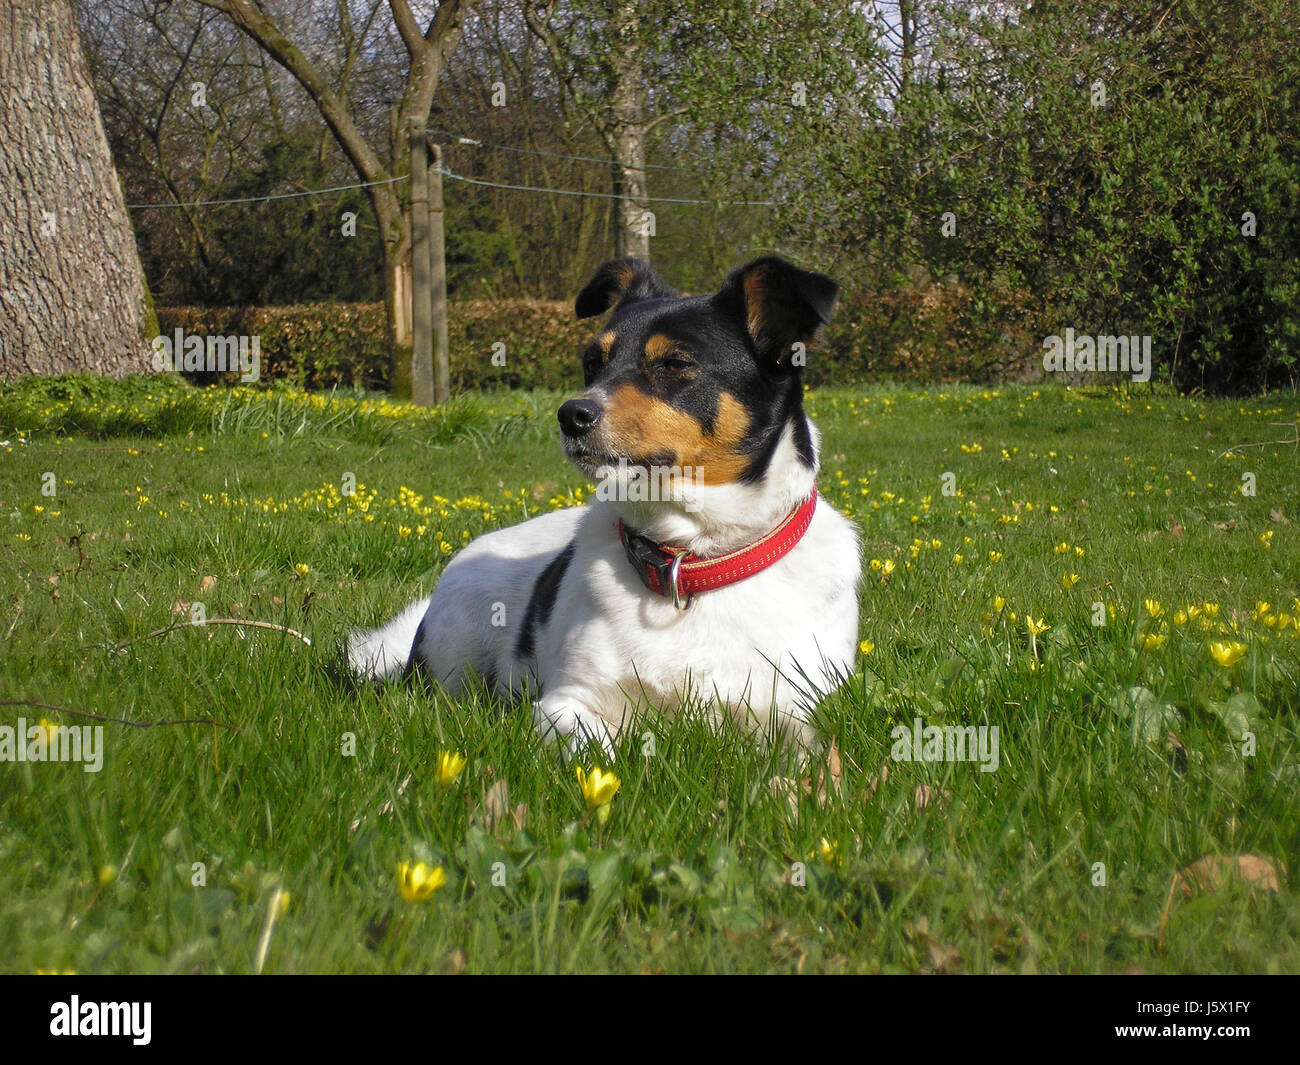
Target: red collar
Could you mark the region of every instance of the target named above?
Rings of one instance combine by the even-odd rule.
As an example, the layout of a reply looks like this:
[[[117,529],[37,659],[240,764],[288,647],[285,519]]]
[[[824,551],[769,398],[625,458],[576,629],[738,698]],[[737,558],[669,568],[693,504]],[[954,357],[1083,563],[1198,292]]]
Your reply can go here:
[[[771,532],[747,547],[714,558],[700,558],[685,548],[662,544],[625,527],[621,518],[616,525],[628,558],[644,584],[654,594],[668,598],[680,609],[685,609],[694,595],[736,583],[773,565],[795,547],[809,528],[816,505],[817,493],[815,489],[809,497],[792,510]]]

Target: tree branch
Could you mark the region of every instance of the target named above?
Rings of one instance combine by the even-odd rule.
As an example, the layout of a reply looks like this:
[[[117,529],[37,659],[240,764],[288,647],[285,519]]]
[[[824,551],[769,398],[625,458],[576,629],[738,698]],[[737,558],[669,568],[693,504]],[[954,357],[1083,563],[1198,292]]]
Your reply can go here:
[[[392,11],[395,24],[413,62],[425,50],[425,42],[409,5],[405,0],[389,0],[389,6]]]
[[[307,57],[281,30],[275,22],[245,0],[195,0],[201,5],[226,13],[240,30],[252,39],[299,82],[315,103],[322,116],[337,138],[341,147],[365,182],[384,181],[391,176],[376,153],[370,148],[353,122],[342,101]]]

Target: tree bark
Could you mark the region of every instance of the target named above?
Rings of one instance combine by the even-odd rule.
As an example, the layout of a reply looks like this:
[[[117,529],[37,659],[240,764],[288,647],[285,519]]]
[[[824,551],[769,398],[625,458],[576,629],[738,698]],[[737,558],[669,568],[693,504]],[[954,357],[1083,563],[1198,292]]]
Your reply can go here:
[[[614,40],[613,57],[616,78],[611,104],[614,148],[616,161],[615,182],[617,213],[615,232],[617,258],[629,255],[649,262],[653,217],[649,210],[645,162],[646,123],[645,116],[645,81],[641,48],[639,42],[635,0],[620,0],[611,28]]]
[[[0,378],[83,370],[113,377],[151,370],[149,342],[156,331],[132,229],[90,81],[70,0],[10,0],[0,7],[0,311]]]

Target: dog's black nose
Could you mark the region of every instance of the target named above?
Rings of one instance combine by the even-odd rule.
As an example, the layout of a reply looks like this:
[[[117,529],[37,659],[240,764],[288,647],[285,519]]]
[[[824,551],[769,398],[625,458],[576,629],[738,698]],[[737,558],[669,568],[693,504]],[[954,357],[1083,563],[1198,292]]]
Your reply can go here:
[[[557,416],[564,435],[571,437],[581,437],[591,430],[599,421],[602,413],[599,405],[592,400],[579,398],[567,401],[558,409]]]

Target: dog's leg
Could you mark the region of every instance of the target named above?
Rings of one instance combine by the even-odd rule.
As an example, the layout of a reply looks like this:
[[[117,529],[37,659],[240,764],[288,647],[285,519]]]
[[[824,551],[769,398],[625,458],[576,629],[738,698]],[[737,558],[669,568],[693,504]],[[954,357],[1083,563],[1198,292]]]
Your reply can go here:
[[[608,721],[582,704],[581,692],[562,688],[545,695],[533,704],[533,718],[538,733],[546,743],[558,743],[562,758],[569,761],[591,742],[597,742],[611,762],[615,759],[614,738],[618,729],[612,729]]]

